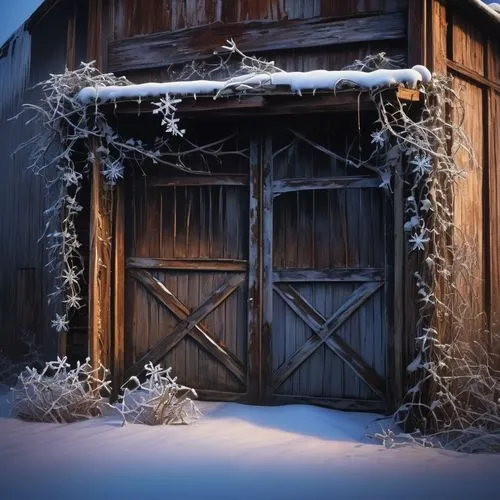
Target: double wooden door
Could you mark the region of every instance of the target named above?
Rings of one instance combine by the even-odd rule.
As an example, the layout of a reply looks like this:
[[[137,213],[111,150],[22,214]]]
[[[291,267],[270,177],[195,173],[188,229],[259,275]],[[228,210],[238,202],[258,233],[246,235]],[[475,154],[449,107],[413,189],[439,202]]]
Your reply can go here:
[[[375,174],[369,171],[352,171],[334,156],[330,122],[310,132],[310,127],[283,128],[257,137],[248,132],[240,136],[236,154],[221,155],[206,174],[192,174],[176,171],[156,170],[145,176],[137,174],[127,181],[126,252],[126,319],[125,376],[140,374],[148,360],[171,367],[181,383],[197,388],[200,397],[253,402],[314,402],[334,407],[360,409],[382,409],[386,406],[387,347],[388,343],[386,291],[388,286],[386,240],[385,195]]]

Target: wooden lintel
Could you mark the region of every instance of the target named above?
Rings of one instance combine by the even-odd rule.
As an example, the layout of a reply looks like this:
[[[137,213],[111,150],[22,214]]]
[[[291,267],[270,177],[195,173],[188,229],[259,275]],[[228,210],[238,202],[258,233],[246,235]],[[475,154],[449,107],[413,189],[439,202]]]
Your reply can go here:
[[[110,43],[108,49],[108,70],[116,73],[164,67],[213,57],[213,52],[232,38],[243,52],[250,54],[269,52],[275,53],[281,50],[291,50],[332,46],[343,44],[400,39],[406,38],[406,20],[403,11],[376,15],[360,16],[346,19],[316,18],[301,20],[290,20],[279,22],[244,22],[228,24],[221,23],[180,30],[157,33],[119,40]]]
[[[126,268],[146,269],[175,270],[217,271],[226,272],[247,272],[248,262],[244,260],[226,259],[199,259],[191,258],[179,259],[151,258],[129,257],[126,262]]]
[[[305,93],[301,96],[295,95],[290,92],[270,93],[266,95],[248,95],[225,97],[215,100],[210,96],[198,96],[196,100],[191,97],[184,97],[182,103],[178,105],[178,115],[195,118],[203,114],[215,114],[219,117],[284,116],[306,114],[350,112],[364,111],[376,109],[367,91],[351,90],[345,91],[331,92]],[[150,102],[143,100],[140,105],[134,101],[127,100],[114,103],[103,103],[99,108],[104,114],[113,115],[128,115],[149,114],[153,112],[154,107]],[[386,94],[388,98],[394,97],[395,89],[387,89]]]
[[[306,114],[356,112],[375,110],[375,105],[368,91],[356,90],[343,90],[335,92],[329,91],[305,92],[300,96],[289,91],[270,91],[262,95],[237,95],[221,97],[215,100],[210,96],[184,97],[182,102],[178,106],[177,114],[185,118],[194,118],[206,114],[215,114],[219,117],[234,118],[242,117],[289,116]],[[142,100],[140,104],[135,101],[127,100],[101,104],[100,109],[104,114],[113,115],[131,115],[150,114],[155,109],[151,102],[154,98],[147,100]],[[386,88],[383,92],[384,99],[390,100],[397,99],[409,102],[422,102],[422,93],[418,90],[401,87]]]

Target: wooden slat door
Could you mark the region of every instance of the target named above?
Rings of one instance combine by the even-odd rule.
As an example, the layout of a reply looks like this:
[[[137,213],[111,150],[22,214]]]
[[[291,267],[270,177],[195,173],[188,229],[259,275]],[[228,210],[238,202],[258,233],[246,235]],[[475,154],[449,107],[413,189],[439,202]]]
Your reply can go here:
[[[330,118],[318,118],[315,124],[289,121],[269,128],[260,127],[245,134],[248,146],[238,160],[227,158],[211,167],[210,175],[193,175],[162,171],[143,176],[138,168],[133,178],[128,180],[126,193],[125,376],[140,374],[148,360],[172,367],[180,382],[196,388],[201,397],[252,402],[310,402],[346,409],[383,410],[387,408],[389,287],[387,242],[386,197],[375,172],[365,169],[352,169],[329,152],[340,147]]]
[[[340,408],[381,410],[386,408],[387,344],[386,297],[386,244],[384,212],[385,194],[379,187],[380,181],[372,171],[349,168],[328,152],[338,147],[333,140],[333,128],[323,121],[318,125],[269,136],[266,141],[264,155],[263,232],[264,236],[263,365],[264,390],[269,401],[312,402]],[[321,152],[321,144],[327,148]]]
[[[175,170],[157,169],[143,176],[137,168],[134,178],[127,180],[125,316],[125,378],[140,374],[149,360],[172,368],[180,383],[196,388],[201,397],[231,400],[257,400],[258,376],[253,376],[252,349],[256,327],[253,321],[253,300],[256,261],[249,263],[249,240],[252,222],[251,208],[255,203],[250,171],[255,169],[246,157],[233,158],[212,166],[209,175],[188,175]]]

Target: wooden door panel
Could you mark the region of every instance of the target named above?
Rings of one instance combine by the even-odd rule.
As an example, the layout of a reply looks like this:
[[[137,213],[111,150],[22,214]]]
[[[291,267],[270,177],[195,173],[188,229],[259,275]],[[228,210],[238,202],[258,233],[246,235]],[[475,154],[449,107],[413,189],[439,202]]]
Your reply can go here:
[[[273,203],[273,266],[280,269],[295,268],[326,269],[335,269],[344,267],[361,268],[374,268],[383,269],[385,264],[384,248],[379,243],[384,236],[383,227],[383,192],[373,194],[373,189],[328,190],[286,193],[274,198]],[[366,214],[360,218],[360,213]]]
[[[172,367],[180,382],[212,396],[233,399],[246,394],[248,383],[248,274],[250,265],[248,259],[249,223],[249,189],[248,160],[240,155],[237,160],[231,159],[215,166],[208,176],[187,175],[160,169],[152,170],[148,176],[135,175],[129,182],[127,215],[126,274],[126,335],[125,378],[142,373],[145,363],[150,361]]]
[[[263,312],[272,324],[271,340],[263,348],[273,351],[266,357],[271,364],[267,390],[269,397],[280,400],[318,401],[335,406],[343,399],[354,401],[357,408],[385,407],[386,401],[386,375],[387,347],[385,298],[386,272],[384,197],[378,178],[366,171],[360,172],[343,165],[329,148],[320,145],[317,137],[324,136],[324,126],[309,126],[312,137],[296,129],[291,131],[292,140],[285,146],[271,138],[267,140],[265,159],[271,166],[265,174],[264,189],[271,192],[272,203],[265,205],[264,221],[271,216],[272,224],[264,227],[264,239],[269,242],[263,253],[272,253],[272,272],[265,273],[267,296],[264,306],[271,314]]]
[[[352,376],[352,371],[348,364],[343,361],[327,348],[323,346],[318,350],[276,390],[276,394],[285,397],[289,395],[308,395],[302,397],[311,399],[318,398],[334,400],[345,399],[358,401],[361,407],[363,400],[378,401],[379,397],[370,387],[359,378]]]

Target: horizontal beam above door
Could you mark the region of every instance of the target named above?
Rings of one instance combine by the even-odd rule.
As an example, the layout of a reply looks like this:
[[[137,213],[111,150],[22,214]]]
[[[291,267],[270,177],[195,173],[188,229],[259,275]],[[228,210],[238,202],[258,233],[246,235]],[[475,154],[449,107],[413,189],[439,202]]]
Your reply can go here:
[[[328,18],[321,18],[276,22],[247,22],[227,24],[219,23],[174,31],[168,31],[114,41],[108,45],[108,70],[116,73],[164,67],[213,57],[214,53],[231,38],[235,41],[241,51],[249,54],[331,46],[342,44],[399,39],[406,38],[406,17],[404,11],[386,14],[363,16],[339,20]]]
[[[225,259],[205,259],[197,258],[177,259],[153,258],[129,257],[126,261],[126,268],[145,269],[172,270],[218,271],[223,272],[247,272],[248,264],[247,260]]]
[[[358,89],[351,90],[304,92],[299,96],[288,90],[269,91],[264,94],[254,95],[226,95],[214,100],[212,95],[197,96],[196,101],[193,96],[185,96],[177,108],[177,113],[186,118],[196,118],[201,115],[215,115],[219,118],[290,116],[306,114],[340,113],[349,112],[372,111],[376,109],[374,102],[367,91],[362,92]],[[141,99],[141,103],[129,99],[119,100],[114,103],[102,103],[99,108],[102,113],[109,115],[126,115],[151,114],[156,108],[152,103],[153,98]],[[384,100],[393,101],[399,100],[407,104],[420,106],[423,94],[417,89],[409,89],[402,87],[386,88],[382,93]]]

